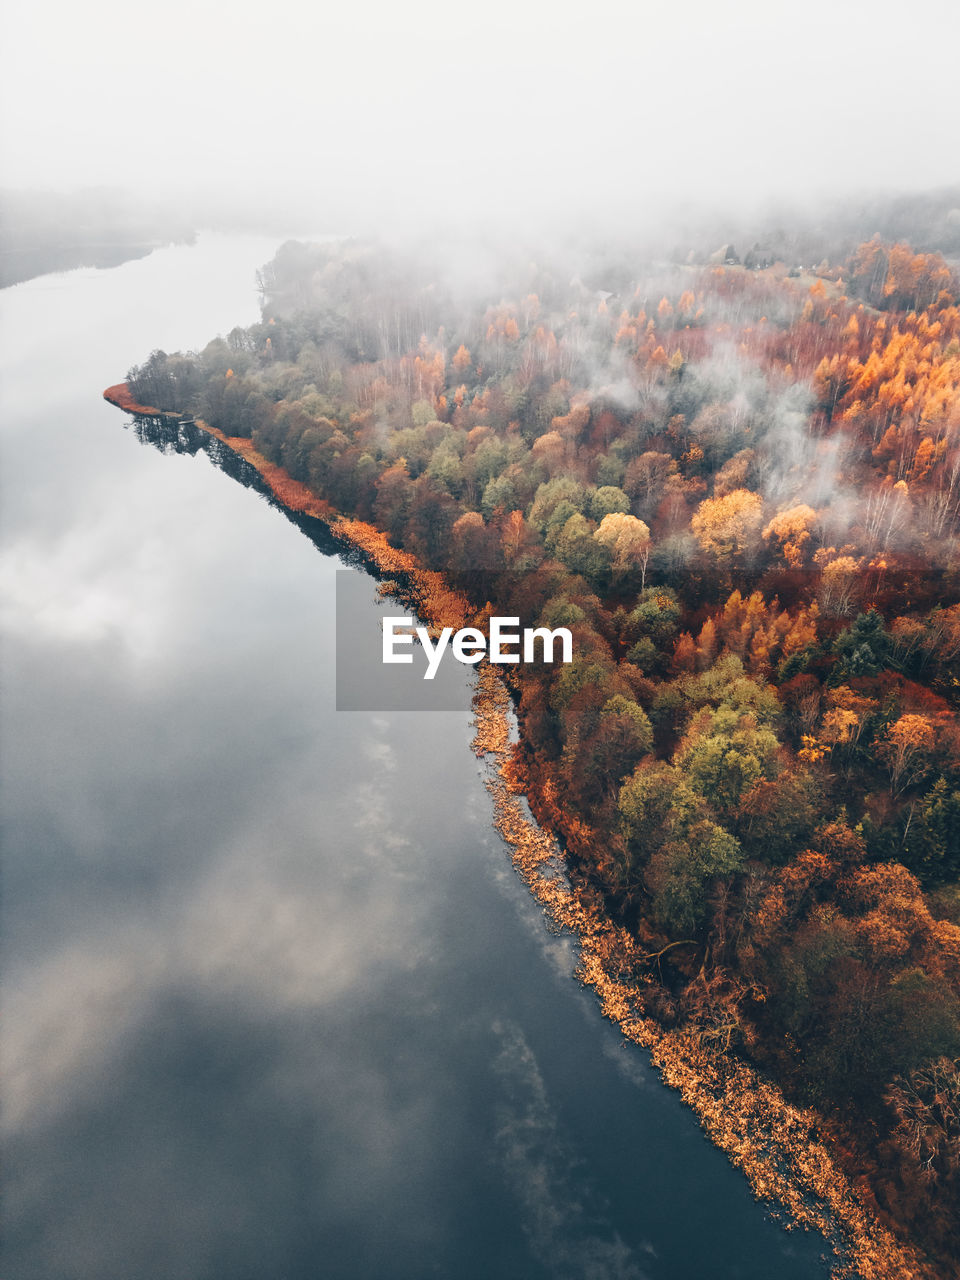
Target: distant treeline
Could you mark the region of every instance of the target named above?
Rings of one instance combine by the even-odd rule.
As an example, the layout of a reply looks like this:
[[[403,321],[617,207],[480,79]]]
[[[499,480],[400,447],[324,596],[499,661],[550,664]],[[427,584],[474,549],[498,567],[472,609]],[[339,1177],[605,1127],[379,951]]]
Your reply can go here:
[[[42,275],[82,267],[109,267],[144,256],[163,243],[191,241],[195,231],[185,220],[139,206],[128,197],[114,191],[97,190],[71,194],[6,191],[0,193],[0,288]]]

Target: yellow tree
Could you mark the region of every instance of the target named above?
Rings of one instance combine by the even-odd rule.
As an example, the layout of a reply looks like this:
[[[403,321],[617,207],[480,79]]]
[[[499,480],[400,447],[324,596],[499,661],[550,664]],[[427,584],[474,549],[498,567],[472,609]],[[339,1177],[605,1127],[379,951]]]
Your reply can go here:
[[[779,543],[781,552],[790,568],[798,569],[803,567],[809,553],[809,545],[811,538],[811,527],[816,523],[817,513],[807,504],[799,504],[776,515],[763,530],[763,540]]]
[[[895,795],[920,779],[927,772],[929,757],[935,745],[935,735],[933,726],[927,717],[915,714],[905,714],[889,727],[886,741],[881,745],[880,752],[886,762],[891,778],[891,792]]]
[[[843,616],[851,612],[862,588],[860,573],[863,561],[847,555],[842,555],[827,562],[823,570],[819,591],[820,605],[825,613]]]
[[[737,489],[721,497],[704,499],[691,521],[692,529],[703,550],[721,559],[729,558],[746,550],[757,538],[763,521],[762,500],[758,494],[746,489]]]
[[[650,530],[645,522],[627,513],[610,513],[604,517],[594,535],[595,539],[612,550],[614,557],[614,567],[621,569],[639,568],[641,573],[641,590],[645,585],[645,576],[651,548]]]

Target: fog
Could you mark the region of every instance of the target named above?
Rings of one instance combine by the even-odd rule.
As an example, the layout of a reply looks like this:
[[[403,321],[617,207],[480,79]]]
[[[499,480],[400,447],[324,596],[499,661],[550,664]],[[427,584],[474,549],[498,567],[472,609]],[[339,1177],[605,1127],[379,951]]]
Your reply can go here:
[[[73,6],[48,2],[8,7],[3,25],[2,162],[5,186],[40,189],[108,184],[195,211],[198,218],[288,219],[291,230],[368,231],[401,224],[513,225],[564,220],[628,228],[684,219],[711,207],[743,212],[764,201],[813,208],[824,197],[917,190],[953,183],[958,176],[953,135],[959,114],[952,80],[925,51],[957,47],[960,13],[952,0],[930,0],[918,30],[899,4],[823,0],[785,5],[746,0],[724,5],[696,0],[680,8],[638,0],[604,0],[588,7],[498,1],[473,9],[433,1],[404,6],[373,0],[347,6],[173,1],[161,7],[137,8],[112,0]]]

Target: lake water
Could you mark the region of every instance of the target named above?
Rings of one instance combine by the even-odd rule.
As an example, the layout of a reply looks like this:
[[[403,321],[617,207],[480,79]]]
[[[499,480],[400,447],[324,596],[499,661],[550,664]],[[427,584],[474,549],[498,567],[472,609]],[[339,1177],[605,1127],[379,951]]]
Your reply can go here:
[[[779,1228],[635,1046],[628,1047],[573,978],[574,944],[549,933],[491,827],[491,806],[470,747],[468,674],[458,712],[336,712],[334,688],[334,557],[322,553],[283,514],[209,462],[142,444],[100,393],[156,347],[187,350],[258,316],[253,271],[274,253],[274,241],[209,237],[116,268],[40,278],[2,293],[3,608],[5,1267],[6,1280],[397,1280],[432,1276],[492,1280],[782,1280],[827,1276],[823,1240]]]

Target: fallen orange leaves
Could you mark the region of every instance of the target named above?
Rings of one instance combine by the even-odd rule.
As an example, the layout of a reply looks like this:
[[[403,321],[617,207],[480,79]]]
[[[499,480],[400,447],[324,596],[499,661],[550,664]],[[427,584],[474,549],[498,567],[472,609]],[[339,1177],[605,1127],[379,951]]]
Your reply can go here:
[[[691,1030],[666,1030],[644,1011],[644,980],[623,981],[623,973],[642,973],[638,943],[606,918],[567,876],[558,843],[526,814],[523,802],[511,793],[517,785],[509,735],[509,696],[498,674],[486,662],[479,667],[474,701],[476,733],[472,745],[478,754],[492,757],[493,773],[486,783],[494,801],[494,825],[509,847],[518,873],[544,909],[552,928],[572,931],[580,941],[578,979],[596,990],[604,1016],[618,1024],[625,1038],[647,1048],[665,1083],[678,1090],[714,1143],[745,1173],[757,1197],[778,1201],[789,1213],[791,1222],[825,1234],[844,1261],[835,1269],[835,1276],[859,1276],[863,1280],[922,1280],[933,1275],[910,1249],[874,1218],[816,1134],[825,1126],[816,1112],[791,1105],[774,1085],[734,1058],[707,1052]]]

